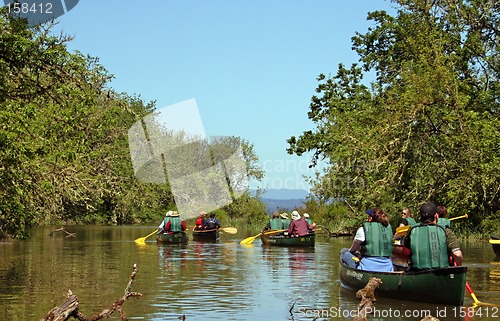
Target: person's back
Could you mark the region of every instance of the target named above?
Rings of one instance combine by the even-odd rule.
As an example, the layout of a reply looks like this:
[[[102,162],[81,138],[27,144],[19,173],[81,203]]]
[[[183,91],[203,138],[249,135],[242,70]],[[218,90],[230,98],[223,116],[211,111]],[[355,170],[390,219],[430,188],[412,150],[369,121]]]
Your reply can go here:
[[[444,228],[451,228],[451,221],[449,219],[441,217],[439,217],[437,223],[437,225],[439,225],[443,227]]]
[[[288,235],[293,237],[298,236],[303,236],[307,235],[312,228],[306,221],[305,219],[300,217],[300,215],[297,211],[293,211],[291,215],[292,219],[292,220],[288,229]]]
[[[167,228],[168,222],[169,224],[171,217],[171,213],[172,215],[173,211],[167,211],[166,216],[160,225],[159,224],[158,230],[158,234],[163,233],[165,233]]]
[[[342,259],[348,266],[362,270],[370,271],[391,272],[394,270],[391,258],[392,254],[392,229],[388,221],[387,215],[381,209],[377,208],[374,210],[368,210],[365,212],[369,215],[368,222],[363,223],[356,233],[353,243],[350,249],[342,249],[341,254]],[[359,252],[361,259],[355,254]]]
[[[282,219],[283,230],[284,229],[288,229],[290,227],[291,221],[290,219]]]
[[[412,268],[417,269],[421,269],[440,268],[449,266],[449,260],[445,230],[442,226],[434,224],[433,225],[420,223],[410,229],[410,244]]]
[[[205,218],[206,212],[202,211],[199,215],[195,222],[195,230],[199,230],[203,229],[204,224],[205,222]]]
[[[462,253],[458,242],[451,229],[442,226],[437,224],[438,220],[438,209],[432,202],[427,202],[420,207],[420,224],[414,226],[410,229],[409,236],[405,240],[405,244],[411,251],[412,269],[420,269],[443,268],[451,265],[449,260],[450,254],[458,267],[462,264]]]
[[[279,217],[278,217],[270,220],[270,229],[273,230],[279,230],[283,229],[283,223],[281,218]]]
[[[215,214],[213,211],[210,215],[210,216],[205,222],[204,228],[207,230],[212,230],[220,228],[220,222],[215,218]]]
[[[393,270],[392,262],[391,258],[392,254],[392,229],[390,224],[384,226],[381,222],[376,221],[372,222],[367,222],[363,223],[363,228],[365,235],[365,241],[362,248],[362,258],[357,269],[371,271],[381,271],[392,272]]]
[[[183,223],[181,219],[177,213],[175,211],[172,215],[172,216],[170,219],[169,224],[167,224],[167,232],[170,233],[177,233],[182,231],[186,229],[184,228],[183,227]]]
[[[289,228],[291,221],[288,217],[288,215],[287,213],[284,213],[280,214],[282,224],[282,228],[280,229],[285,229],[285,230]]]

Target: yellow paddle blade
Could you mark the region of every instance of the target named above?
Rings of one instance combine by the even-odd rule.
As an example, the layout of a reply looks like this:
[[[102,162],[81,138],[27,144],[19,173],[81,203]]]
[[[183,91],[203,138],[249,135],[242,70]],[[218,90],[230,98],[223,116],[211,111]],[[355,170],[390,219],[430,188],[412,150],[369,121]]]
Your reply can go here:
[[[237,228],[233,227],[225,227],[223,228],[218,229],[222,231],[223,231],[229,234],[236,234],[237,232]]]
[[[405,226],[396,228],[396,234],[399,236],[405,236],[409,230],[410,228],[410,226],[409,225]]]
[[[261,235],[261,233],[259,233],[259,234],[255,236],[249,237],[241,241],[240,244],[252,244],[255,239]]]
[[[145,244],[146,237],[142,237],[137,239],[134,241],[136,244]]]
[[[491,240],[490,238],[489,243],[492,244],[500,244],[500,240]]]
[[[156,230],[144,237],[139,238],[134,241],[135,243],[140,244],[145,244],[145,240],[152,235],[157,233],[157,231]]]

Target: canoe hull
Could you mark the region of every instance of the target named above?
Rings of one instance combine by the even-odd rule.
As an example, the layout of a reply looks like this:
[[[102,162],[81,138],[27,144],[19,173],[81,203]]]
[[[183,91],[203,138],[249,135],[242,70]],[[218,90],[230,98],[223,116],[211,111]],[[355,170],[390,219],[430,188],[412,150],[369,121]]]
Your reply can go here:
[[[212,242],[216,242],[219,238],[219,231],[217,230],[199,231],[193,230],[192,237],[193,235],[193,240],[197,241]]]
[[[181,232],[177,233],[169,234],[165,233],[159,234],[157,236],[157,242],[169,244],[187,244],[189,240],[189,239],[188,235],[184,232]]]
[[[268,235],[262,234],[261,237],[262,244],[266,245],[275,246],[279,246],[302,247],[315,247],[315,235],[316,234],[312,233],[305,236],[297,237],[289,237],[281,234],[279,235],[272,235],[274,234]]]
[[[383,281],[376,290],[375,295],[396,299],[401,299],[411,301],[427,302],[436,304],[459,305],[463,305],[465,288],[467,267],[462,266],[420,271],[382,272],[372,272],[359,270],[351,268],[346,265],[340,259],[340,268],[339,275],[342,286],[356,291],[363,288],[368,282],[371,277],[379,278]]]
[[[490,244],[492,244],[493,250],[496,256],[499,257],[500,257],[500,237],[496,236],[491,236]]]

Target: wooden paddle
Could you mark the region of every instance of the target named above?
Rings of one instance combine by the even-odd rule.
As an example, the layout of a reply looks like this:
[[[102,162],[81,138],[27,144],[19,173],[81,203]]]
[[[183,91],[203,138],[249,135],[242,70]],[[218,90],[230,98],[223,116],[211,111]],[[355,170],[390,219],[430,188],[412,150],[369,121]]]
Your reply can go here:
[[[252,244],[254,240],[258,237],[262,235],[262,233],[260,233],[254,236],[249,237],[241,241],[240,244]],[[269,232],[264,232],[265,235],[269,235],[278,233],[283,232],[288,230],[274,230]]]
[[[152,235],[157,233],[158,231],[156,230],[144,237],[139,238],[135,240],[135,243],[140,244],[145,244],[145,240]]]
[[[225,232],[229,234],[236,234],[237,232],[237,228],[233,227],[226,227],[222,228],[206,230],[194,230],[192,231],[201,232],[211,232],[217,230]]]
[[[237,228],[233,227],[223,227],[225,228],[220,228],[218,229],[229,234],[236,234],[237,232]]]
[[[396,234],[399,236],[405,236],[410,229],[412,227],[408,225],[406,226],[396,228]],[[467,214],[460,216],[451,218],[449,219],[450,221],[463,218],[468,218],[468,214]]]

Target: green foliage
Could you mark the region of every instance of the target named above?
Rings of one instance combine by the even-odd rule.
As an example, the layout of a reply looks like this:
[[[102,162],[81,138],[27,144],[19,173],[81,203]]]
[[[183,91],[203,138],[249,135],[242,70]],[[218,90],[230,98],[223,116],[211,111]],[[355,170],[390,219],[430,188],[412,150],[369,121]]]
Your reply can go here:
[[[50,34],[52,24],[30,27],[25,20],[12,18],[2,7],[0,13],[0,193],[0,237],[8,235],[21,238],[26,237],[29,228],[38,224],[53,224],[65,222],[92,224],[97,223],[133,223],[162,219],[166,209],[175,209],[175,202],[169,185],[140,183],[136,178],[130,158],[128,131],[133,124],[155,110],[154,103],[145,104],[137,97],[117,93],[108,87],[112,77],[96,58],[66,51],[66,43],[72,39],[65,36],[56,37]],[[230,142],[241,143],[249,176],[259,179],[264,175],[257,164],[257,158],[248,142],[233,137]],[[241,210],[246,210],[245,200],[250,204],[254,201],[249,196],[237,202]],[[199,145],[207,150],[213,147]]]
[[[313,189],[313,193],[323,200],[348,198],[358,209],[381,207],[394,221],[402,207],[411,207],[415,213],[422,202],[429,200],[449,206],[449,215],[454,216],[470,213],[470,228],[475,229],[484,218],[496,219],[500,206],[500,196],[498,184],[500,180],[498,149],[500,145],[499,101],[499,39],[500,4],[492,1],[443,1],[430,3],[417,0],[395,1],[399,10],[394,18],[381,10],[367,16],[377,24],[365,34],[358,33],[353,38],[353,48],[359,55],[361,64],[346,68],[341,64],[336,75],[328,78],[323,75],[318,76],[317,96],[312,97],[309,116],[316,124],[316,130],[305,132],[299,137],[290,137],[288,152],[299,155],[312,150],[317,159],[325,159],[329,165],[325,174],[320,176]],[[369,87],[363,84],[363,72],[375,72],[376,78]]]
[[[249,191],[246,191],[238,198],[230,204],[223,207],[223,210],[227,212],[228,217],[232,219],[239,219],[239,221],[244,221],[248,225],[260,225],[265,224],[268,218],[266,211],[266,205],[262,202],[258,196],[252,196]]]

